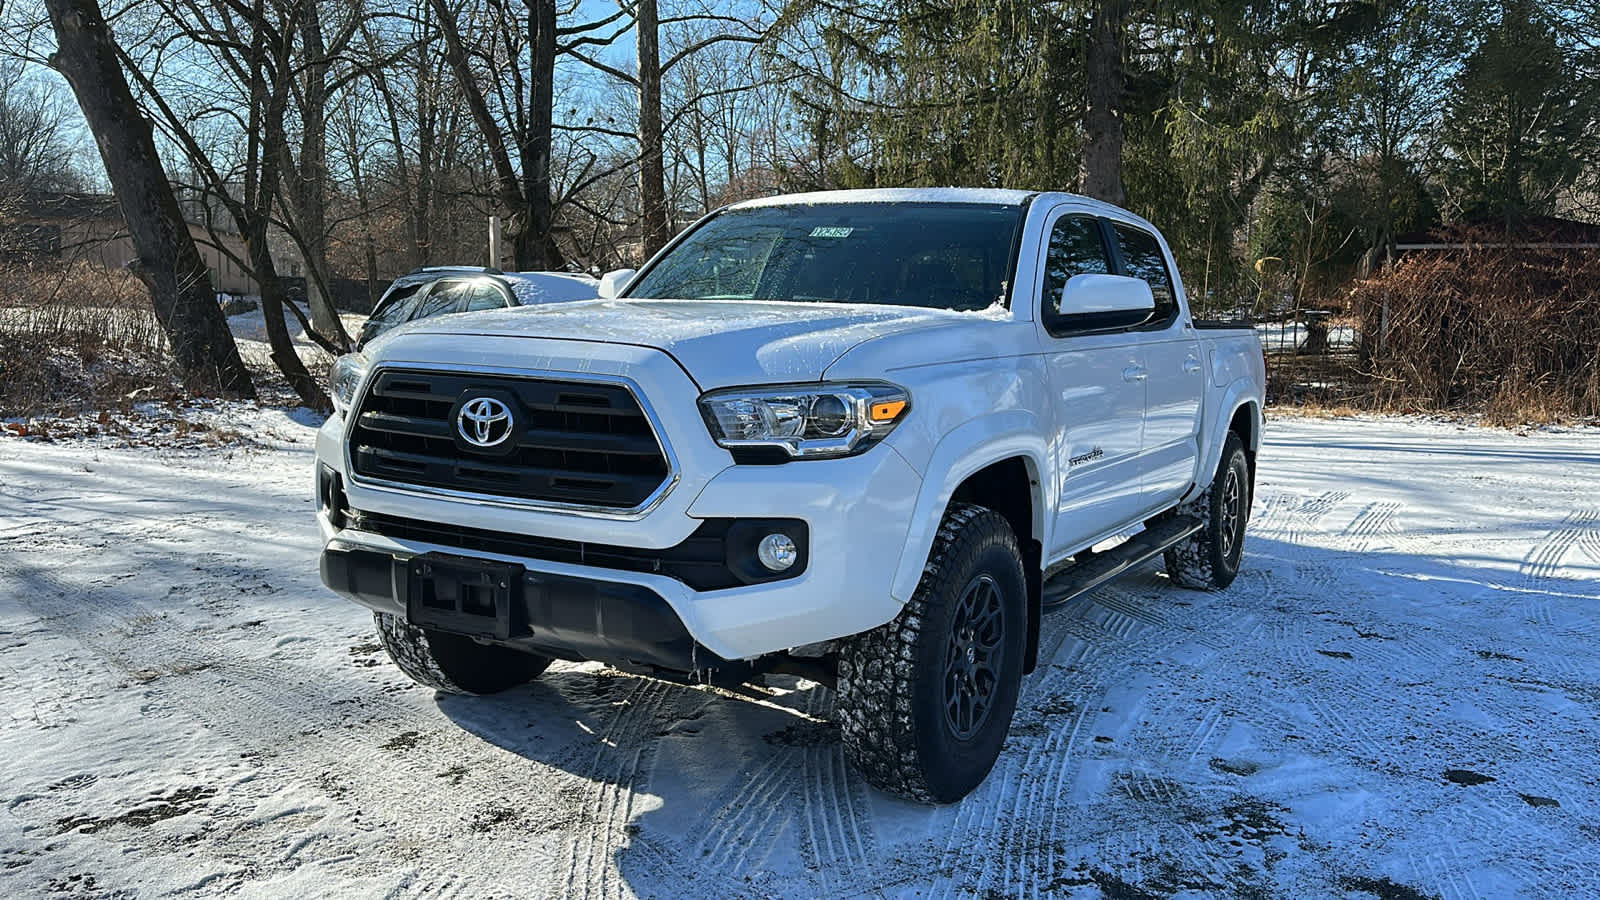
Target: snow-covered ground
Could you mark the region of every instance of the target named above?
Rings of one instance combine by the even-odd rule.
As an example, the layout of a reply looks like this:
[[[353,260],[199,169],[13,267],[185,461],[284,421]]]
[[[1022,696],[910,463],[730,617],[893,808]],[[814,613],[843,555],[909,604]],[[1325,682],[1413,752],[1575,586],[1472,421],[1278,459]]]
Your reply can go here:
[[[1305,323],[1292,321],[1288,322],[1259,323],[1254,327],[1265,350],[1271,353],[1292,352],[1302,347],[1309,340],[1311,332]],[[1346,325],[1338,325],[1327,328],[1328,348],[1332,350],[1355,348],[1357,335],[1355,327]]]
[[[272,365],[264,312],[258,304],[255,309],[232,316],[227,319],[230,330],[234,335],[242,357],[248,365],[263,369]],[[299,320],[286,308],[283,312],[284,321],[292,342],[303,359],[310,360],[322,353],[321,349],[307,337]],[[341,313],[340,320],[347,333],[354,338],[367,318],[365,314]],[[302,303],[298,306],[309,318],[309,309]],[[247,299],[255,300],[259,305],[259,298],[253,296]]]
[[[1046,616],[1042,669],[1028,680],[1007,748],[991,778],[962,804],[919,808],[875,793],[844,767],[828,691],[787,677],[739,697],[565,663],[529,687],[487,699],[443,697],[413,686],[385,661],[363,612],[319,587],[309,478],[311,431],[304,417],[267,409],[240,416],[235,428],[272,437],[228,455],[204,448],[168,454],[0,439],[0,895],[495,896],[1291,896],[1472,897],[1600,895],[1600,431],[1513,433],[1407,420],[1273,421],[1242,576],[1215,595],[1171,589],[1153,568]]]

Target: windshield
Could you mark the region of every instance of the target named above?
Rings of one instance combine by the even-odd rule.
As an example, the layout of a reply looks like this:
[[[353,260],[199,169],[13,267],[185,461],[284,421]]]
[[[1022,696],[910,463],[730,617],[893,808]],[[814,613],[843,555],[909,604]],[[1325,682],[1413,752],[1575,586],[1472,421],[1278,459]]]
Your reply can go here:
[[[1005,301],[1016,233],[1024,212],[1021,206],[921,203],[839,203],[798,206],[770,206],[724,211],[698,228],[640,277],[626,295],[634,299],[741,299],[882,304],[979,311]]]

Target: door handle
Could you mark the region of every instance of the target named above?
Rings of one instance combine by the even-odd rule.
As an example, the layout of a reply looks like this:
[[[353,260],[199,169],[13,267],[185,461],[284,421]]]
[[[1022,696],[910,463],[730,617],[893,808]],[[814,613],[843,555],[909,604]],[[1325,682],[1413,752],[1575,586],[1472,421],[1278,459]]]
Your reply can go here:
[[[1185,360],[1183,368],[1186,373],[1191,374],[1199,373],[1202,369],[1202,365],[1200,361],[1194,357],[1190,357]]]
[[[1144,367],[1135,365],[1124,369],[1122,373],[1123,380],[1130,382],[1136,382],[1145,380],[1147,376],[1147,371]]]

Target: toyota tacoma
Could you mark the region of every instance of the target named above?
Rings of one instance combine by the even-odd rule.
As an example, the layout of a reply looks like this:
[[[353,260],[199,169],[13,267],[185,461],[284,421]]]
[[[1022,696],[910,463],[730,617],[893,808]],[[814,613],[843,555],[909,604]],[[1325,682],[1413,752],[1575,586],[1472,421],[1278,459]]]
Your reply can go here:
[[[638,270],[607,274],[596,300],[438,318],[404,325],[334,365],[335,414],[318,433],[316,475],[324,583],[375,612],[377,632],[397,667],[421,684],[443,691],[491,694],[531,680],[554,660],[593,661],[682,681],[736,681],[789,672],[832,687],[847,759],[874,786],[918,801],[953,802],[984,781],[1005,742],[1023,678],[1038,664],[1041,615],[1135,566],[1162,556],[1172,583],[1192,589],[1226,588],[1239,568],[1262,426],[1264,359],[1253,329],[1195,320],[1168,246],[1155,226],[1121,209],[1073,194],[946,188],[833,192],[767,198],[725,207],[694,224]]]

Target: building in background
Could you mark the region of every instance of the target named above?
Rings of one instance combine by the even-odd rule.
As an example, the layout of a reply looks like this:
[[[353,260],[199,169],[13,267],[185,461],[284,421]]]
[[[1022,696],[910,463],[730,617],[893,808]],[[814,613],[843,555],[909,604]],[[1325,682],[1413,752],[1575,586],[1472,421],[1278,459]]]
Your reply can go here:
[[[109,268],[123,268],[136,256],[115,198],[108,194],[31,192],[0,205],[0,262],[58,261],[64,263],[84,262]],[[208,210],[197,200],[180,193],[180,205],[191,234],[208,269],[215,292],[245,296],[259,293],[256,282],[238,262],[246,256],[244,243],[225,211]],[[297,253],[293,259],[278,259],[285,255],[276,244],[272,249],[286,282],[303,275],[303,267]]]

